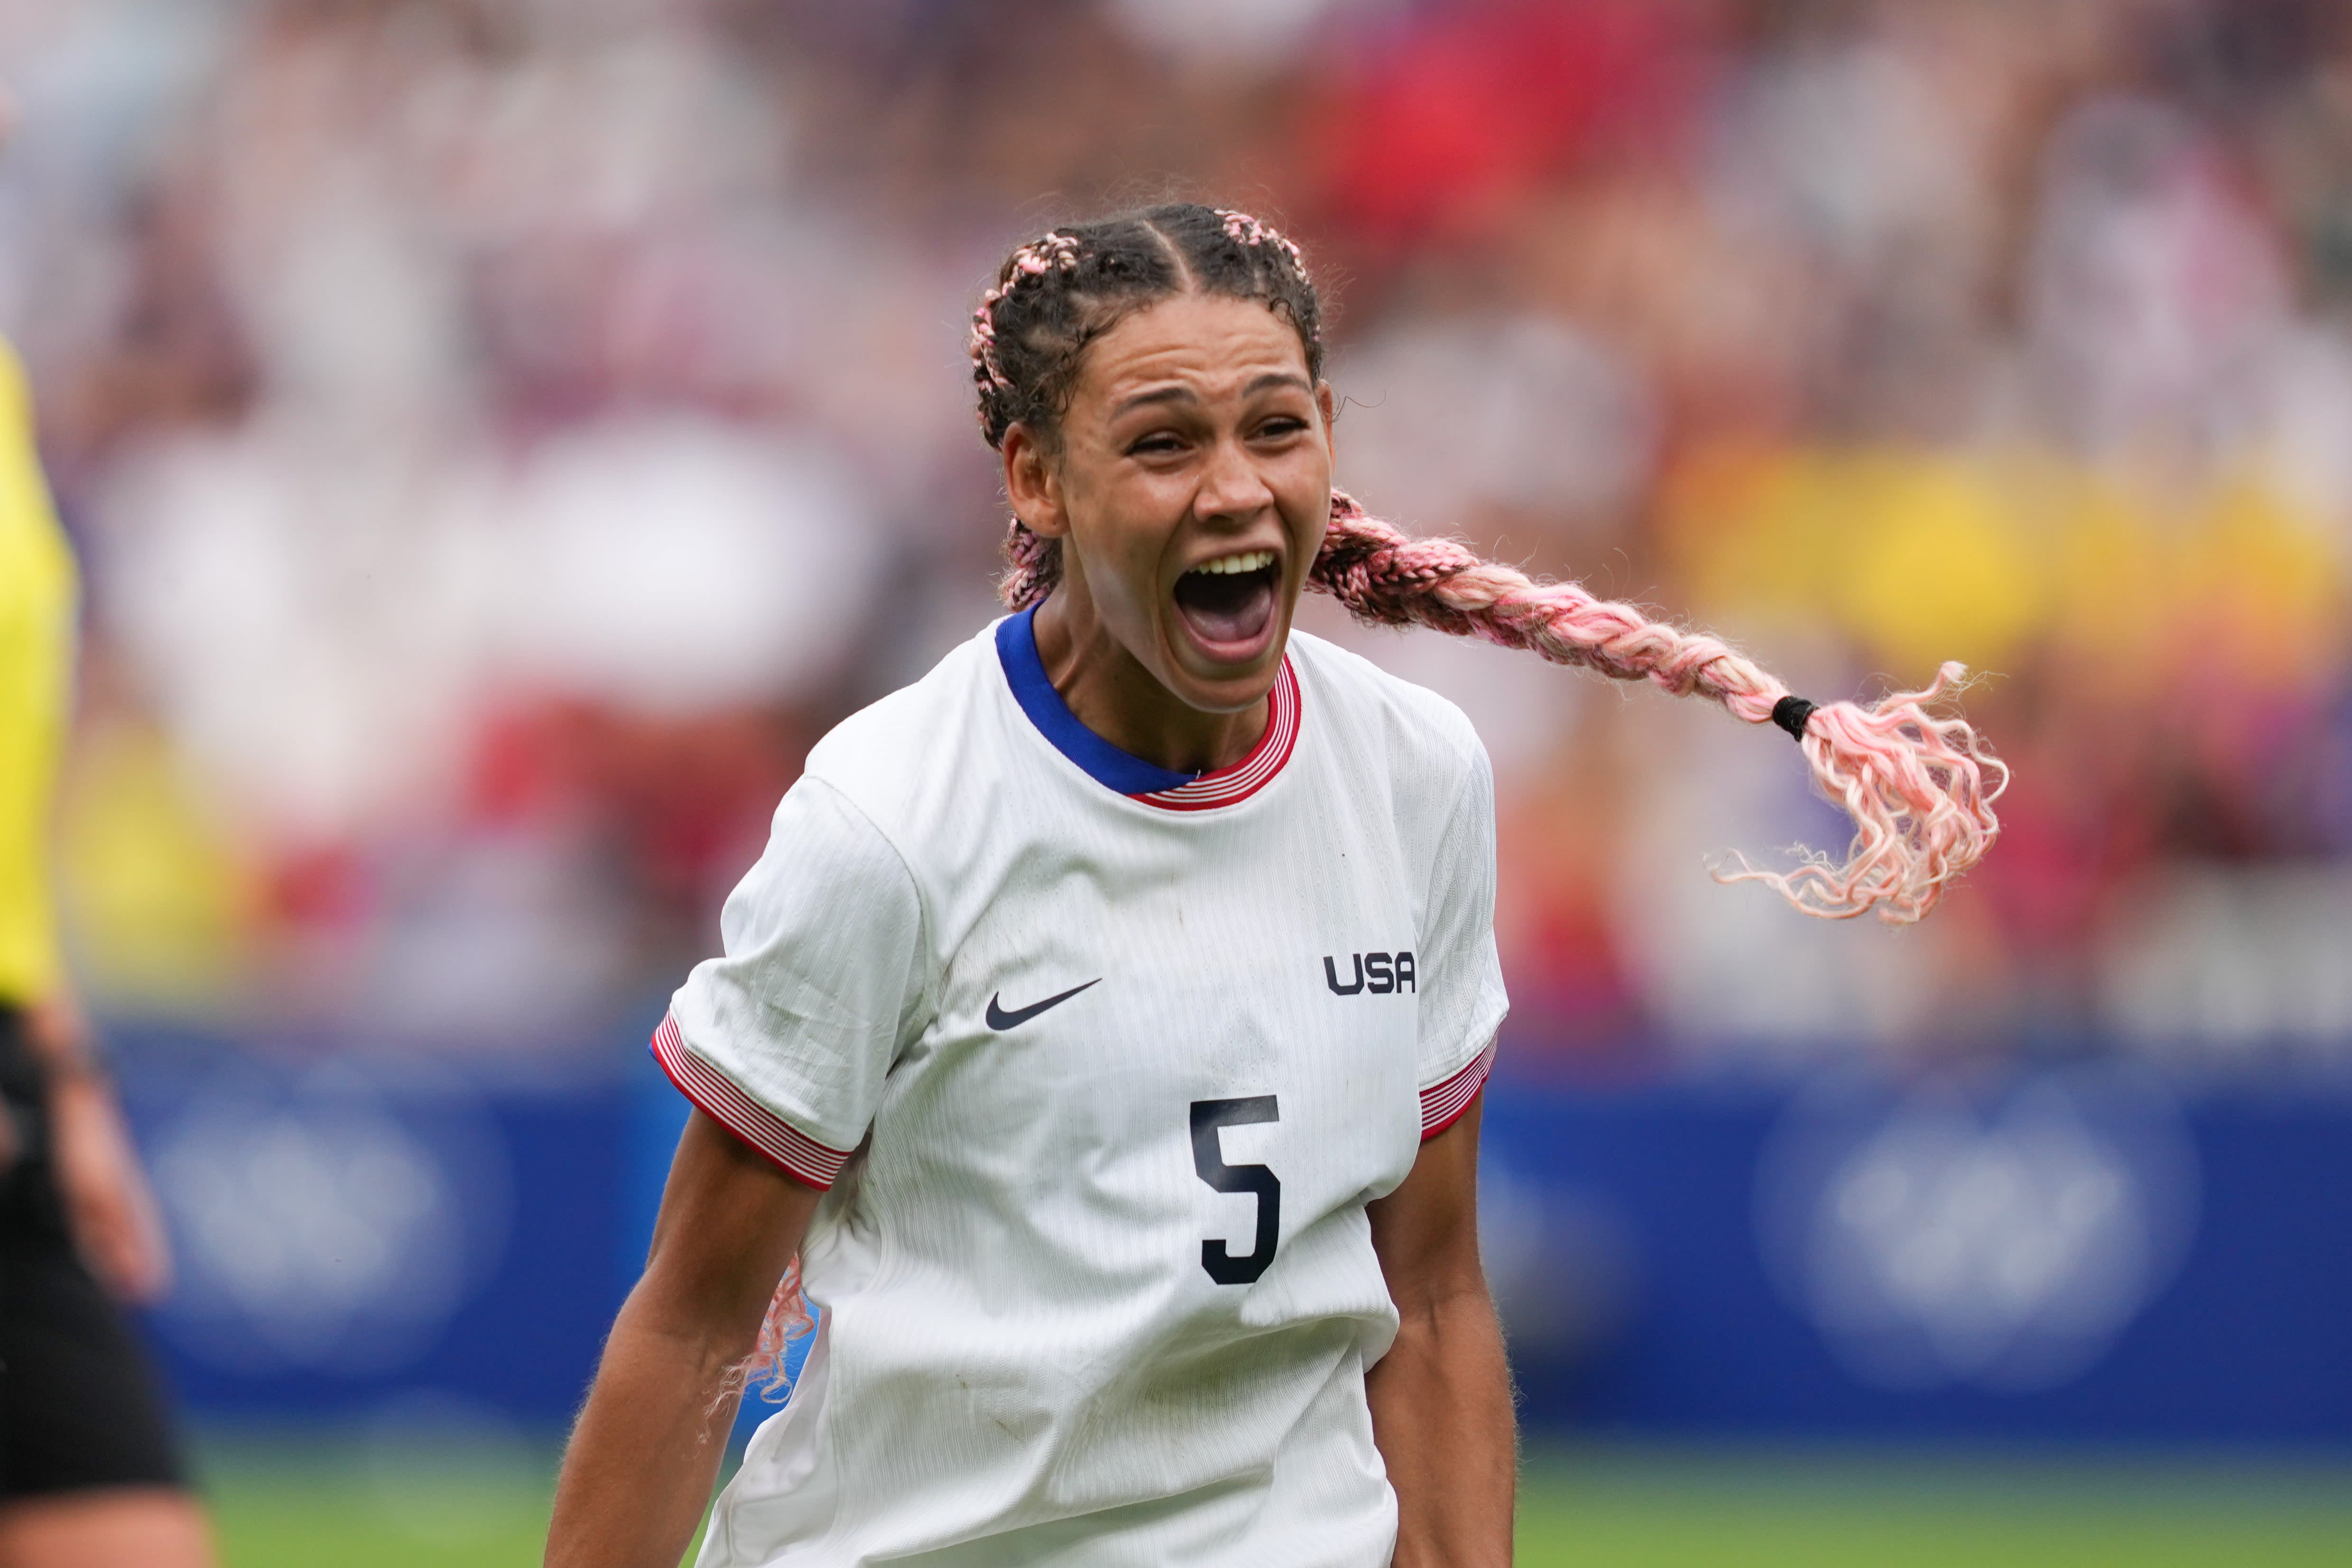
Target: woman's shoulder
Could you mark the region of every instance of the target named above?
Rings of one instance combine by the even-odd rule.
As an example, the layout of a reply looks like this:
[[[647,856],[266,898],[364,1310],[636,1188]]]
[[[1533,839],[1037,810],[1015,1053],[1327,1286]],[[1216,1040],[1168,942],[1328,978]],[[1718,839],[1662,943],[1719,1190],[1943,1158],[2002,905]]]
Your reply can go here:
[[[997,796],[1005,773],[1015,765],[1007,740],[1004,709],[1012,703],[997,660],[993,623],[951,649],[926,674],[843,719],[811,749],[803,773],[844,797],[912,860],[923,858],[922,847],[944,834],[951,841],[970,830],[970,818]]]
[[[844,787],[875,774],[896,778],[913,767],[926,771],[939,767],[965,730],[973,713],[984,706],[985,683],[995,675],[994,653],[990,630],[954,646],[920,678],[881,697],[840,721],[815,744],[809,755],[808,770]]]
[[[1293,631],[1288,648],[1307,701],[1329,704],[1335,727],[1366,743],[1382,747],[1393,760],[1457,774],[1484,761],[1485,750],[1474,725],[1458,706],[1437,693],[1386,671],[1366,657],[1308,632]]]

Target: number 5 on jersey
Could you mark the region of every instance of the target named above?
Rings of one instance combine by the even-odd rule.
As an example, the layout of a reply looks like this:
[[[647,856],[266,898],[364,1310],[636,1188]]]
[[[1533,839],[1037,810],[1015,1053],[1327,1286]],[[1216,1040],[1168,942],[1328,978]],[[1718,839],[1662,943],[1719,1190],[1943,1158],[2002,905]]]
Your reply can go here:
[[[1205,1239],[1201,1245],[1203,1270],[1219,1284],[1247,1284],[1256,1281],[1273,1261],[1279,1230],[1281,1183],[1265,1165],[1227,1165],[1223,1156],[1220,1130],[1226,1126],[1274,1123],[1279,1120],[1277,1096],[1267,1096],[1193,1102],[1191,1106],[1191,1133],[1195,1168],[1202,1181],[1221,1193],[1255,1193],[1258,1201],[1253,1251],[1242,1257],[1233,1257],[1223,1239]]]

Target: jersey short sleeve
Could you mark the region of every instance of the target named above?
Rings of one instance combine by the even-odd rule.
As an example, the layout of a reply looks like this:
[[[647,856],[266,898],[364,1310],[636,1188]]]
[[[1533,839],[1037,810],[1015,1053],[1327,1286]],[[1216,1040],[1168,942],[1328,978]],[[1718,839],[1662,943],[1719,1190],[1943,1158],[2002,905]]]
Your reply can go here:
[[[1496,871],[1493,779],[1484,749],[1475,746],[1454,803],[1438,832],[1419,937],[1419,1081],[1423,1140],[1441,1133],[1465,1112],[1482,1088],[1493,1061],[1496,1034],[1508,1009],[1493,929]]]
[[[850,800],[824,780],[805,776],[788,792],[776,813],[767,850],[727,901],[721,918],[724,955],[698,965],[678,992],[651,1049],[666,1072],[695,1104],[797,1179],[819,1188],[829,1186],[868,1128],[899,1045],[918,1033],[927,994],[922,905],[917,886],[897,849]]]

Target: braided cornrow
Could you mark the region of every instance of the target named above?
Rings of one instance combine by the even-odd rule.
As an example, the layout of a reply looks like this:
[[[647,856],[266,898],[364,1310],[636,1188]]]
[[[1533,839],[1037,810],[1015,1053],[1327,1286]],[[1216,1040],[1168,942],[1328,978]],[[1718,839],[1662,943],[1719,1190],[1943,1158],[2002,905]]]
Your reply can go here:
[[[1013,251],[1001,271],[999,282],[985,293],[975,312],[969,346],[982,400],[980,413],[983,432],[993,446],[1002,439],[1003,427],[990,428],[990,401],[992,394],[1014,395],[1016,389],[997,361],[994,308],[1025,277],[1040,277],[1051,272],[1076,268],[1079,243],[1071,235],[1051,233]]]
[[[1763,881],[1808,915],[1846,919],[1870,911],[1892,925],[1917,921],[1988,849],[2000,830],[1991,807],[2009,777],[1965,720],[1931,716],[1927,705],[1951,693],[1966,672],[1948,663],[1924,690],[1896,693],[1874,705],[1810,705],[1726,643],[1654,620],[1632,605],[1601,601],[1577,583],[1541,583],[1448,539],[1417,539],[1369,515],[1349,497],[1335,491],[1327,534],[1307,581],[1368,622],[1473,635],[1622,680],[1647,679],[1675,694],[1705,696],[1751,725],[1779,724],[1798,737],[1819,789],[1846,808],[1857,829],[1842,865],[1815,853],[1789,873],[1759,872],[1742,860],[1722,881]],[[1013,253],[976,313],[971,342],[982,428],[992,447],[1017,420],[1051,437],[1087,345],[1127,314],[1167,295],[1192,290],[1259,300],[1285,313],[1299,334],[1313,381],[1322,371],[1319,304],[1297,246],[1269,226],[1239,211],[1172,205],[1050,234]],[[1060,542],[1034,536],[1015,519],[1005,544],[1004,602],[1015,610],[1041,601],[1060,580]]]

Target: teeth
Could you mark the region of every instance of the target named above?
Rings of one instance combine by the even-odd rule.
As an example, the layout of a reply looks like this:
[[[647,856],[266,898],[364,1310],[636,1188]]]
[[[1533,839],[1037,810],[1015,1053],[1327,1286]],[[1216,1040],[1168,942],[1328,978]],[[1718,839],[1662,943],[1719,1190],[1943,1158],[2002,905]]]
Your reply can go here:
[[[1257,550],[1233,554],[1204,562],[1190,570],[1211,574],[1235,574],[1254,572],[1272,565],[1276,559],[1275,552],[1268,550]]]

